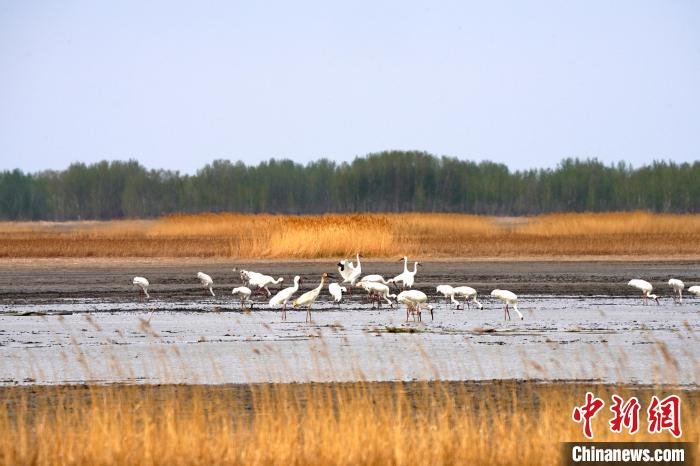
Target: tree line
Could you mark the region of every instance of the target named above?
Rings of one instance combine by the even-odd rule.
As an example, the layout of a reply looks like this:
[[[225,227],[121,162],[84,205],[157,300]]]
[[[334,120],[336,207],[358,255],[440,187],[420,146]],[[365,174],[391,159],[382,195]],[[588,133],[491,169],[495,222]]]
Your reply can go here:
[[[480,214],[519,215],[566,211],[618,211],[643,209],[658,212],[697,212],[700,201],[700,162],[679,163],[659,161],[636,169],[624,163],[608,166],[595,159],[565,159],[554,169],[536,169],[512,172],[506,165],[486,161],[478,163],[445,156],[439,157],[423,152],[388,151],[357,158],[349,163],[337,163],[324,159],[303,165],[289,160],[271,160],[254,165],[219,159],[205,166],[192,175],[166,170],[148,170],[136,161],[104,161],[93,164],[74,163],[63,171],[44,171],[31,174],[16,170],[0,172],[0,218],[7,220],[54,220],[144,218],[179,212],[189,213],[226,211],[252,213],[315,214],[329,212],[459,212]]]

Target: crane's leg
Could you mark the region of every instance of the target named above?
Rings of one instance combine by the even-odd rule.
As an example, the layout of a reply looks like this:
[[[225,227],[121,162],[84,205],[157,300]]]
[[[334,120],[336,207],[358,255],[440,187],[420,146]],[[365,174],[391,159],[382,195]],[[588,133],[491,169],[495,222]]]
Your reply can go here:
[[[679,289],[679,304],[682,304],[682,290]]]
[[[434,319],[434,312],[432,308],[430,308],[431,321],[435,320]]]
[[[282,320],[285,321],[286,321],[286,307],[287,303],[286,300],[283,304],[282,311]]]

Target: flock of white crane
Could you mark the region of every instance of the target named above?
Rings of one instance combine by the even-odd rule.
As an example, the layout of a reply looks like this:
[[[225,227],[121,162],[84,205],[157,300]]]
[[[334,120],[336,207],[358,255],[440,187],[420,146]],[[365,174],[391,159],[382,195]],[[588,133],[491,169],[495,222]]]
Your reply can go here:
[[[628,285],[640,290],[642,294],[643,302],[646,304],[649,299],[653,300],[659,305],[659,298],[656,294],[652,294],[653,287],[652,284],[644,280],[638,279],[633,279],[628,282]],[[682,294],[685,287],[684,282],[678,279],[672,278],[668,280],[668,284],[671,289],[674,302],[682,303]],[[688,288],[688,292],[700,298],[700,286],[696,285]]]
[[[381,302],[386,302],[391,308],[396,303],[406,305],[406,321],[411,316],[420,322],[422,310],[428,310],[433,319],[433,306],[429,304],[427,295],[420,290],[412,289],[420,262],[414,262],[412,271],[408,265],[408,258],[403,256],[403,271],[396,276],[387,280],[382,275],[374,274],[362,276],[362,263],[358,252],[355,263],[347,259],[340,260],[336,266],[342,279],[341,283],[328,283],[328,290],[335,303],[341,302],[348,289],[345,284],[365,291],[370,301],[381,307]],[[282,310],[282,320],[286,320],[286,308],[293,296],[298,292],[302,280],[298,275],[294,277],[293,286],[283,288],[273,296],[269,287],[280,284],[285,280],[281,277],[275,279],[271,276],[256,272],[234,268],[233,271],[239,273],[243,285],[232,289],[232,294],[240,298],[241,308],[248,302],[252,306],[253,302],[251,298],[254,292],[262,293],[268,298],[270,308]],[[457,298],[462,298],[467,308],[472,304],[483,310],[483,304],[477,300],[477,290],[468,286],[453,286],[444,284],[436,287],[436,292],[443,295],[448,303],[456,304],[458,309],[463,308]],[[327,280],[335,277],[323,272],[318,286],[302,294],[292,301],[292,308],[306,309],[306,321],[311,322],[311,307],[319,296]],[[510,319],[510,307],[523,320],[523,316],[517,308],[518,296],[510,291],[495,288],[490,295],[504,303],[504,319]],[[632,279],[627,284],[641,291],[644,305],[651,298],[659,305],[659,296],[652,294],[653,286],[649,282],[639,279]],[[674,302],[682,303],[682,295],[685,285],[681,280],[671,278],[668,282],[673,294]],[[203,272],[198,272],[197,276],[204,290],[214,296],[213,279]],[[133,285],[141,289],[147,299],[151,297],[148,292],[149,282],[145,277],[136,276],[133,280]],[[700,297],[700,286],[692,286],[687,289],[690,293]],[[398,294],[392,293],[392,285]]]

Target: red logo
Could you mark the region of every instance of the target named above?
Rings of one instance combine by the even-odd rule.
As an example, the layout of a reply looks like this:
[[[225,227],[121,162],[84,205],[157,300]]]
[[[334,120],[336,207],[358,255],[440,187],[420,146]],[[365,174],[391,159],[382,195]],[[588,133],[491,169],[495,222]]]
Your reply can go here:
[[[681,423],[681,399],[676,395],[671,395],[661,400],[655,394],[651,399],[647,412],[648,432],[652,434],[668,431],[678,439],[682,434]],[[610,408],[612,416],[608,423],[611,433],[622,433],[625,428],[630,435],[639,432],[641,405],[637,397],[631,397],[626,401],[618,395],[612,395],[612,404]],[[603,400],[594,396],[591,392],[587,392],[584,405],[574,407],[572,414],[573,421],[583,424],[583,435],[589,439],[593,439],[592,420],[605,405]]]
[[[626,403],[622,398],[617,395],[612,395],[612,399],[614,403],[610,408],[614,415],[612,419],[609,422],[611,432],[620,433],[624,427],[632,434],[636,433],[639,429],[639,414],[641,406],[638,399],[635,397],[631,397]]]
[[[591,392],[587,392],[586,397],[586,401],[584,405],[575,407],[572,414],[572,417],[575,422],[579,423],[583,422],[583,433],[587,438],[591,439],[593,436],[591,425],[591,420],[603,407],[605,403],[602,399],[594,397],[594,396]]]
[[[647,411],[648,417],[648,433],[659,433],[666,429],[676,438],[680,437],[682,432],[680,424],[681,413],[680,408],[681,401],[679,397],[675,395],[671,395],[660,401],[657,396],[652,396],[651,402]]]

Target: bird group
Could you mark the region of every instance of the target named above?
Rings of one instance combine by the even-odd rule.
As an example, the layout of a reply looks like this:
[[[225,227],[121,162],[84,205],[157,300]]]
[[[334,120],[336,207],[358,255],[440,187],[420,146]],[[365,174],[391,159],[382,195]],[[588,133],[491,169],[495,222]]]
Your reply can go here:
[[[660,304],[659,298],[656,294],[652,294],[653,286],[650,282],[640,279],[633,279],[628,282],[628,285],[637,289],[642,293],[643,304],[647,304],[648,300],[654,300],[658,306]],[[673,299],[675,303],[682,304],[682,295],[685,285],[683,281],[675,278],[668,279],[668,285],[671,290]],[[688,288],[688,292],[700,298],[700,286],[696,285]]]
[[[354,263],[351,259],[342,259],[336,264],[341,281],[328,283],[328,291],[336,304],[343,300],[343,294],[354,289],[362,290],[367,293],[367,300],[379,309],[384,302],[393,308],[395,303],[405,305],[407,322],[412,315],[414,320],[422,321],[422,311],[428,311],[434,320],[434,307],[428,303],[428,296],[423,292],[413,288],[420,263],[415,261],[411,270],[408,257],[404,256],[399,261],[403,262],[403,271],[392,278],[386,279],[380,274],[362,275],[361,255],[357,252]],[[299,291],[302,280],[299,275],[294,277],[292,286],[283,288],[273,295],[269,287],[282,284],[284,279],[249,270],[235,268],[243,285],[233,288],[232,295],[238,296],[242,309],[247,303],[252,309],[253,303],[252,297],[254,293],[262,294],[268,301],[269,308],[281,310],[282,321],[287,319],[286,309],[291,300],[292,309],[304,309],[306,313],[306,321],[311,322],[311,309],[327,282],[336,276],[327,273],[323,273],[317,286],[294,299],[293,296]],[[457,309],[471,308],[472,305],[479,309],[484,309],[483,305],[477,298],[477,292],[473,287],[443,284],[436,287],[436,293],[444,297],[448,305],[456,305]],[[503,303],[504,319],[511,320],[510,309],[514,311],[522,321],[523,315],[518,309],[518,296],[511,291],[495,288],[489,295]],[[659,296],[652,294],[653,286],[649,282],[639,279],[632,279],[627,284],[641,291],[644,305],[650,299],[659,304]],[[682,295],[685,285],[681,280],[672,278],[667,282],[673,293],[674,302],[682,303]],[[196,275],[205,293],[214,296],[212,276],[199,271]],[[150,298],[148,291],[150,283],[145,277],[138,276],[133,278],[133,285],[141,289],[145,298]],[[688,292],[700,297],[700,286],[690,286]]]

